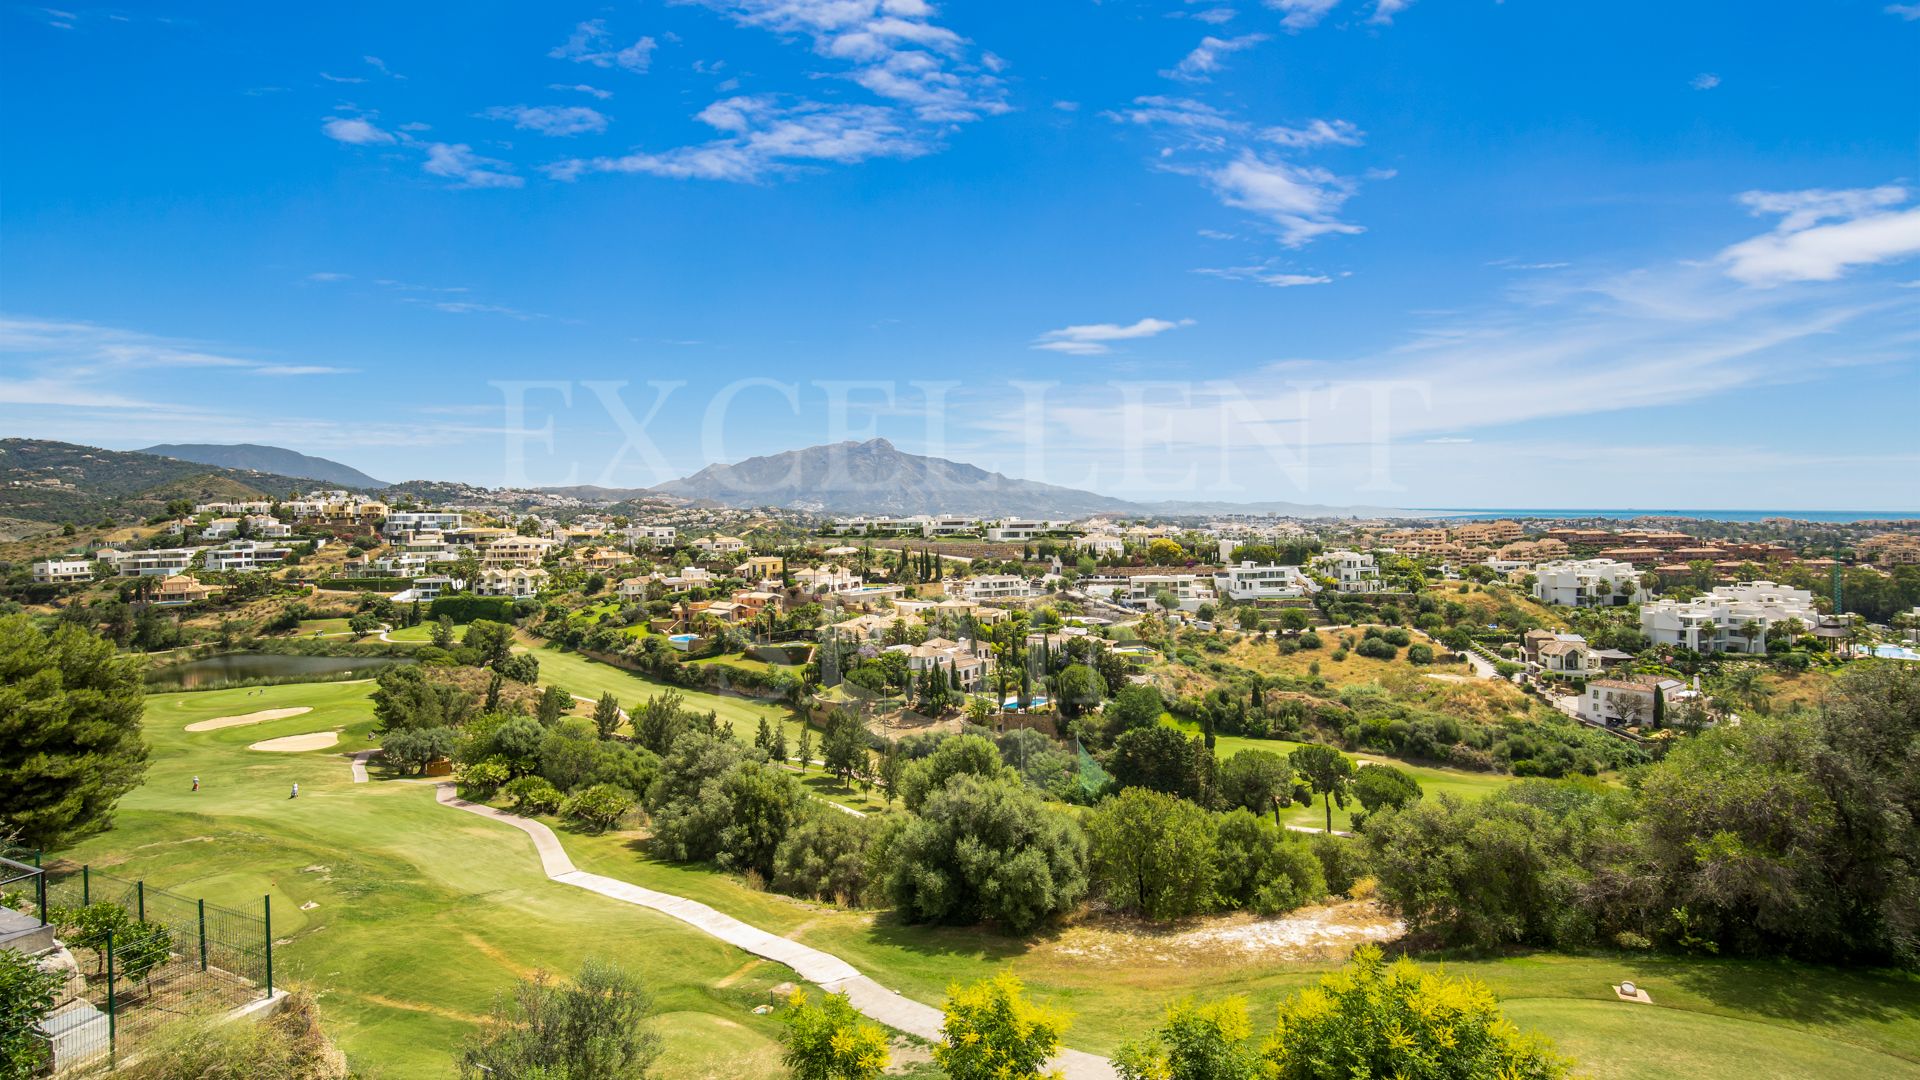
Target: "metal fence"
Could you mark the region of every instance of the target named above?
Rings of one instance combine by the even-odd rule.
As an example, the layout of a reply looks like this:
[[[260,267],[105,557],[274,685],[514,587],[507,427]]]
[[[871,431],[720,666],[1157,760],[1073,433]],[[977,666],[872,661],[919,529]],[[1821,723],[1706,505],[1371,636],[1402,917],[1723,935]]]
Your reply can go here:
[[[57,1073],[119,1057],[176,1019],[227,1010],[273,992],[273,971],[270,898],[264,897],[257,912],[236,910],[81,866],[48,866],[39,879],[47,915],[74,961],[62,971],[54,1008],[43,1024],[46,1070]]]

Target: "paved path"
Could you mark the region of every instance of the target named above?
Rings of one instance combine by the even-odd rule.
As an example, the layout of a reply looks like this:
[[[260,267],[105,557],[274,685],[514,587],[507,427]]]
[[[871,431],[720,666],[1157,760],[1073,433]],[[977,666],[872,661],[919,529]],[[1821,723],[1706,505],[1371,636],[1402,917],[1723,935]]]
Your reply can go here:
[[[698,902],[575,868],[557,837],[547,826],[492,807],[459,799],[451,782],[436,783],[436,799],[442,804],[502,822],[529,835],[549,879],[665,914],[745,951],[791,968],[802,978],[830,992],[844,992],[858,1011],[888,1026],[928,1040],[938,1041],[943,1016],[940,1010],[908,998],[875,982],[838,957],[759,929]],[[1106,1058],[1066,1049],[1051,1063],[1070,1080],[1114,1080],[1116,1074]]]
[[[364,750],[348,754],[352,768],[353,782],[357,784],[367,783],[369,779],[366,763],[370,758],[382,752],[379,748],[368,750]]]

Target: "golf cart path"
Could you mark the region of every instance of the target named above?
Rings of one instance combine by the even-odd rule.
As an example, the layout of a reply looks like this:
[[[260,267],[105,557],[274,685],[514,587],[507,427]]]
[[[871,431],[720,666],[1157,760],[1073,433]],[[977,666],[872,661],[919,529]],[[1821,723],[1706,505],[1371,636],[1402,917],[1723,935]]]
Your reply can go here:
[[[930,1041],[939,1041],[943,1016],[940,1010],[885,988],[838,957],[754,927],[699,902],[575,868],[557,837],[547,826],[492,807],[459,799],[451,781],[436,783],[436,799],[441,804],[499,821],[530,835],[547,878],[664,914],[743,950],[793,969],[800,977],[829,991],[845,993],[855,1008],[873,1020]],[[1116,1075],[1108,1059],[1074,1050],[1063,1050],[1052,1064],[1069,1080],[1114,1080]]]

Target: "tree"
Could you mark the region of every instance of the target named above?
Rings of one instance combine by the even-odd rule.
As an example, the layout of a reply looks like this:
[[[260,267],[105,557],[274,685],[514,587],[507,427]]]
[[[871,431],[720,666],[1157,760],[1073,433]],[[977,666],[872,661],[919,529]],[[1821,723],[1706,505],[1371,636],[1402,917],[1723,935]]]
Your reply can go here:
[[[518,981],[511,996],[498,998],[481,1030],[469,1039],[457,1062],[463,1080],[497,1080],[514,1077],[530,1080],[645,1080],[662,1050],[662,1040],[652,1026],[653,998],[638,979],[614,965],[589,959],[571,983],[557,983],[544,971]]]
[[[559,686],[548,686],[543,693],[536,710],[536,716],[541,725],[550,727],[571,711],[574,703],[571,694]]]
[[[703,788],[703,799],[720,801],[723,824],[718,839],[717,860],[721,866],[739,872],[753,872],[763,881],[773,878],[775,854],[791,829],[806,817],[811,808],[810,800],[794,775],[772,764],[744,760],[713,784]]]
[[[508,679],[531,686],[537,683],[539,672],[539,659],[530,653],[520,653],[511,655],[495,663],[496,672]]]
[[[894,799],[899,798],[906,764],[901,757],[897,743],[889,742],[886,749],[881,756],[878,769],[881,786],[890,806]]]
[[[1127,731],[1156,726],[1167,707],[1158,689],[1150,683],[1129,683],[1117,691],[1102,713],[1102,733],[1109,744]]]
[[[63,981],[58,973],[41,970],[32,958],[10,948],[0,950],[0,1075],[11,1077],[32,1077],[44,1062],[38,1032],[42,1019],[52,1012],[55,1002],[55,993]]]
[[[1018,934],[1077,903],[1087,889],[1087,842],[1077,823],[1014,782],[962,775],[953,777],[929,797],[918,816],[908,817],[893,841],[887,887],[894,904],[907,921],[970,924],[989,918]]]
[[[1157,726],[1128,730],[1116,740],[1107,768],[1122,787],[1143,787],[1196,800],[1201,795],[1197,762],[1198,755],[1207,754],[1201,737],[1188,738],[1175,728]]]
[[[1382,809],[1400,809],[1420,799],[1424,793],[1418,781],[1409,773],[1391,766],[1375,764],[1357,769],[1351,790],[1369,816]]]
[[[1160,1024],[1147,1039],[1125,1042],[1114,1061],[1121,1080],[1255,1080],[1260,1076],[1258,1051],[1251,1041],[1251,1029],[1244,998],[1236,997],[1204,1004],[1185,998],[1169,1005]]]
[[[794,1080],[876,1080],[890,1065],[887,1031],[861,1017],[844,993],[825,995],[816,1006],[804,991],[794,991],[780,1017],[785,1027],[780,1039],[785,1049],[781,1060]]]
[[[450,649],[455,643],[455,633],[453,621],[448,615],[443,614],[437,617],[430,632],[432,644],[440,649]]]
[[[611,691],[605,691],[597,701],[593,713],[593,723],[598,736],[603,739],[612,737],[624,718],[617,699]]]
[[[1144,788],[1132,787],[1101,803],[1086,820],[1094,887],[1117,909],[1161,920],[1196,914],[1209,908],[1213,893],[1215,841],[1211,814],[1191,802]]]
[[[1308,783],[1313,794],[1322,795],[1326,806],[1326,830],[1332,832],[1332,809],[1336,800],[1343,809],[1347,806],[1349,785],[1355,769],[1353,761],[1334,748],[1316,744],[1310,744],[1296,748],[1289,756],[1289,762],[1295,772]]]
[[[364,612],[353,615],[348,621],[348,629],[356,640],[362,639],[380,628],[380,622],[373,614]]]
[[[845,710],[836,710],[829,715],[821,747],[822,760],[827,771],[839,776],[843,785],[848,785],[856,773],[864,771],[867,764],[866,733],[857,715]]]
[[[489,620],[475,620],[469,625],[462,643],[465,648],[473,650],[477,654],[478,662],[483,665],[497,664],[511,655],[513,627],[507,624]]]
[[[1227,807],[1243,807],[1258,815],[1274,809],[1276,801],[1292,802],[1293,770],[1287,759],[1271,751],[1245,748],[1220,764],[1217,782],[1221,799]]]
[[[562,816],[580,823],[593,831],[600,832],[612,827],[633,810],[636,801],[628,791],[611,784],[594,784],[570,796],[561,804],[559,811]]]
[[[116,657],[112,643],[69,624],[44,634],[28,615],[0,616],[0,821],[17,831],[22,844],[48,850],[109,826],[117,800],[142,783],[149,753],[140,730],[144,699],[141,659]]]
[[[971,775],[986,778],[1011,778],[1013,774],[992,742],[978,735],[964,735],[943,740],[932,754],[905,767],[899,786],[907,810],[918,811],[929,797],[954,776]]]
[[[951,986],[945,1003],[940,1042],[932,1050],[934,1060],[951,1080],[1040,1080],[1045,1063],[1057,1052],[1068,1021],[1065,1014],[1026,1001],[1021,981],[1009,970],[969,986]]]
[[[688,718],[681,706],[681,696],[675,691],[669,690],[646,700],[633,720],[636,741],[654,753],[665,755],[683,730],[687,727]]]
[[[1298,835],[1284,831],[1269,818],[1242,808],[1220,816],[1215,823],[1216,871],[1214,888],[1221,903],[1267,915],[1278,914],[1324,898],[1329,888],[1320,862]]]
[[[1103,678],[1095,669],[1085,664],[1075,663],[1067,666],[1053,679],[1056,703],[1062,715],[1069,719],[1078,717],[1097,708],[1106,695],[1108,688]]]
[[[1572,1063],[1556,1053],[1550,1043],[1536,1035],[1523,1034],[1504,1017],[1492,993],[1478,981],[1429,973],[1405,958],[1388,965],[1377,946],[1365,944],[1343,970],[1322,977],[1316,987],[1292,995],[1281,1003],[1275,1033],[1262,1050],[1265,1075],[1280,1080],[1345,1080],[1350,1077],[1416,1075],[1434,1080],[1472,1080],[1489,1076],[1515,1080],[1556,1080],[1569,1074]]]
[[[376,687],[371,696],[376,720],[375,734],[383,736],[397,731],[441,727],[458,727],[466,722],[475,707],[472,696],[451,683],[430,679],[426,665],[394,665],[383,670],[376,678]]]
[[[458,744],[458,733],[449,727],[400,730],[384,737],[382,741],[384,756],[395,763],[414,767],[417,774],[424,774],[428,763],[450,757]]]
[[[775,854],[772,880],[773,888],[788,895],[852,905],[859,903],[866,894],[869,871],[869,848],[879,819],[834,812],[813,814],[789,830]]]
[[[1184,561],[1186,557],[1186,551],[1180,544],[1170,539],[1162,537],[1153,539],[1148,545],[1147,558],[1150,563],[1161,566],[1170,565]]]

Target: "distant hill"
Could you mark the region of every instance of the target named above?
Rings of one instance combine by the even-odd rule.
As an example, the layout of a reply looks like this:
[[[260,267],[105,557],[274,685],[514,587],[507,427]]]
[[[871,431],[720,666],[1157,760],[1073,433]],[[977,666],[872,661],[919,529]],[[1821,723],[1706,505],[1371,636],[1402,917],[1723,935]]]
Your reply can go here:
[[[314,479],[350,488],[367,489],[386,488],[387,484],[347,465],[283,448],[254,444],[161,444],[137,452],[174,458],[184,461],[227,468]]]
[[[1103,512],[1126,512],[1136,507],[1120,500],[1050,484],[1014,479],[967,464],[902,452],[885,439],[817,446],[749,459],[733,464],[713,464],[689,476],[657,486],[654,492],[737,507],[768,506],[837,514],[905,514],[936,513],[1070,517]]]
[[[47,440],[0,438],[0,517],[52,523],[142,519],[160,514],[169,500],[240,500],[279,497],[316,486],[317,479],[207,465],[139,452],[122,452]]]
[[[980,517],[1011,516],[1068,519],[1097,514],[1187,516],[1246,513],[1310,517],[1409,517],[1410,512],[1377,507],[1344,507],[1280,502],[1236,503],[1210,501],[1138,503],[1045,483],[1015,479],[967,464],[902,452],[884,438],[812,447],[707,467],[689,476],[657,486],[652,492],[739,508],[766,506],[839,515],[899,515],[944,513]]]

